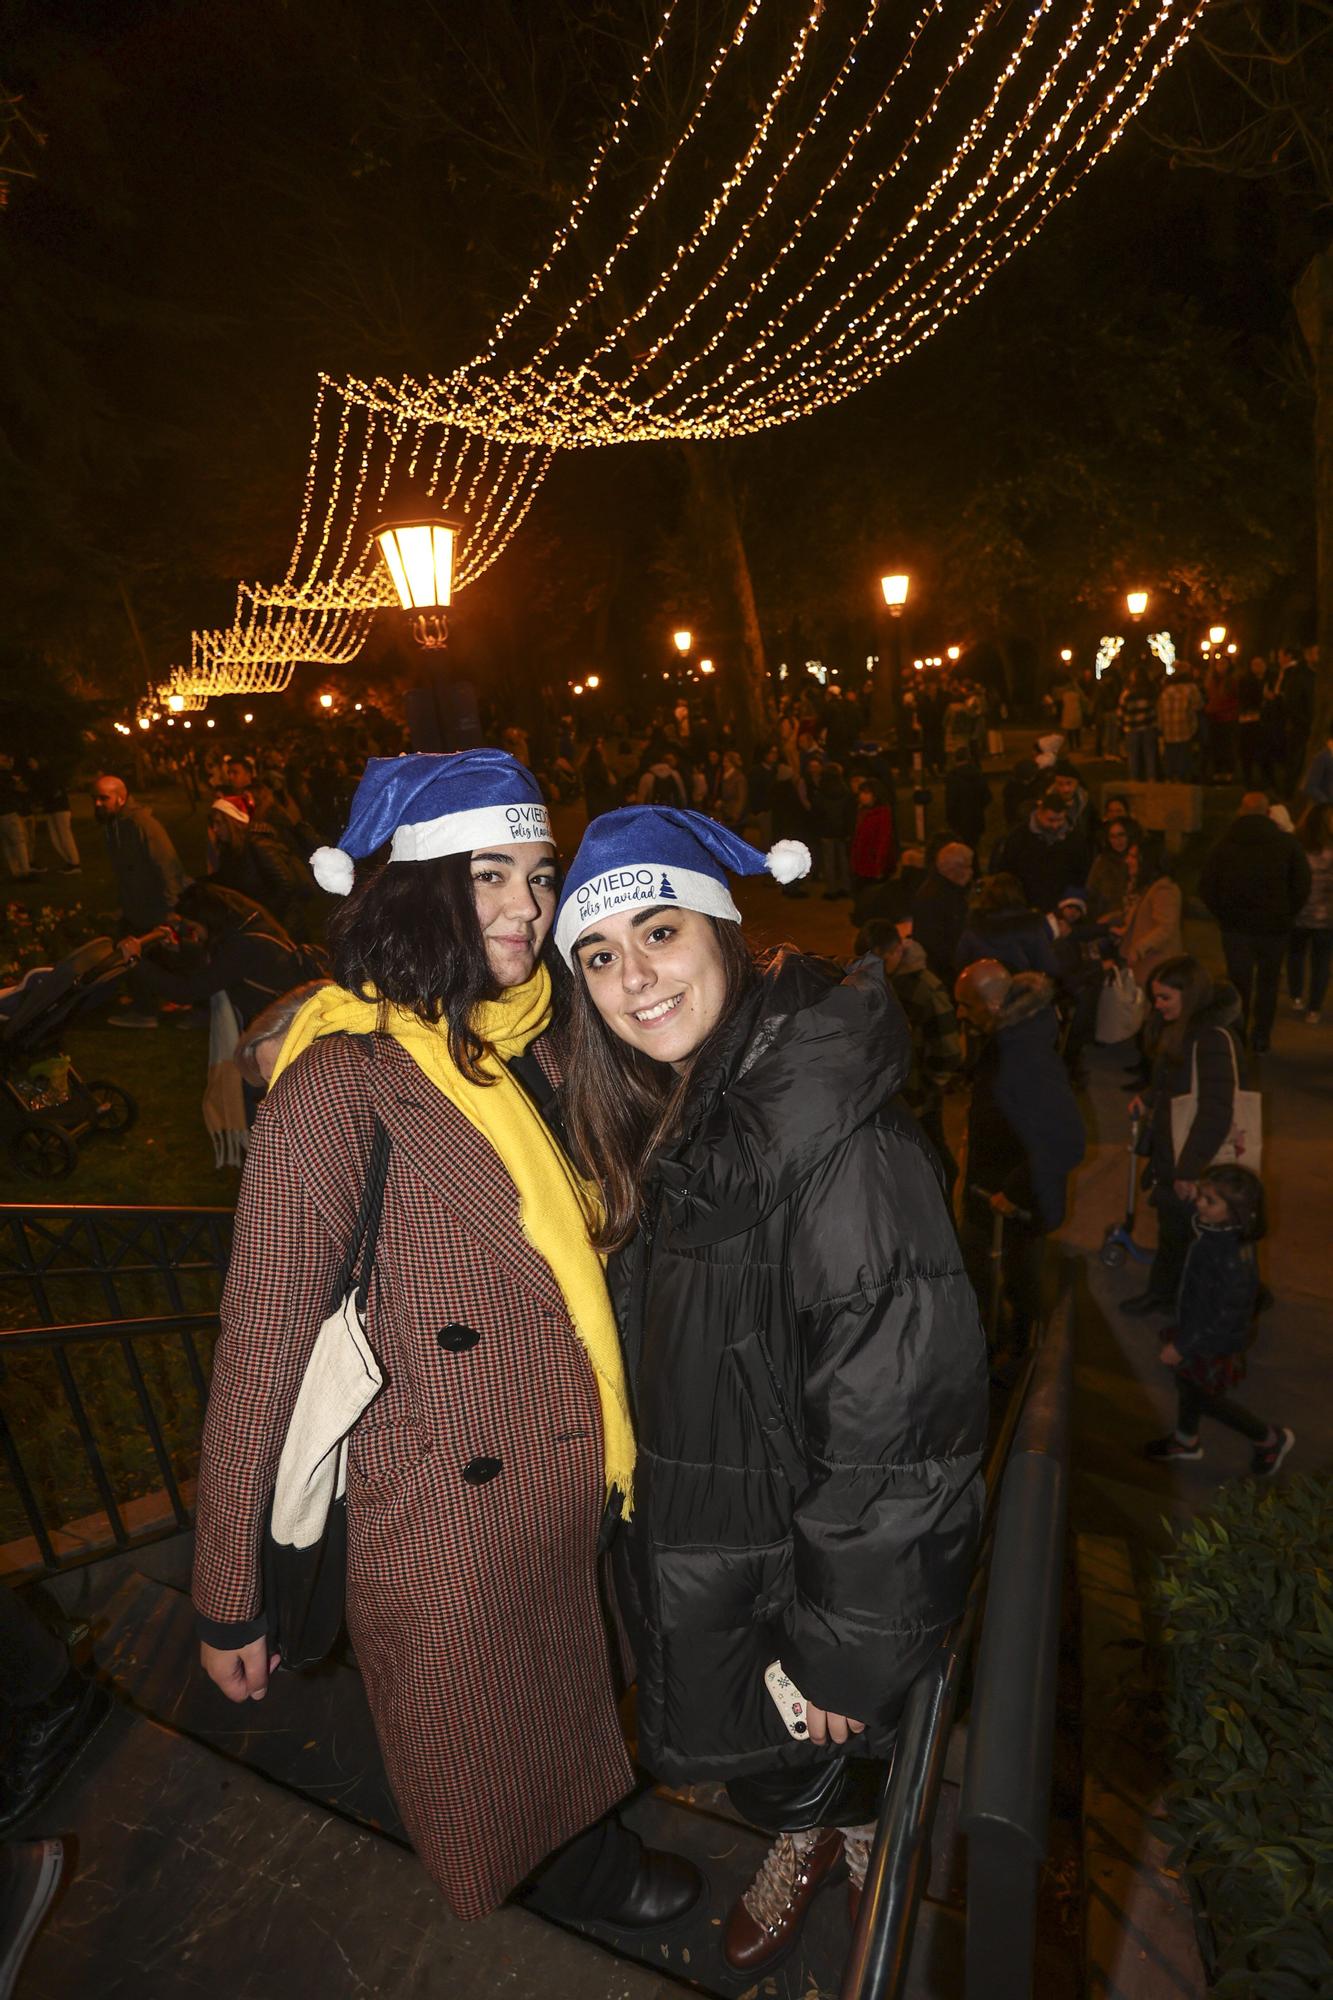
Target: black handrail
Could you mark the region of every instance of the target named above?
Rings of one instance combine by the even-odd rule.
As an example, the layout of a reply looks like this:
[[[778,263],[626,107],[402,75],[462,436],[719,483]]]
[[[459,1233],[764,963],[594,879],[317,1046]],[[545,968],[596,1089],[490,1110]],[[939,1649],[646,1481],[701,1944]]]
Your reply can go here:
[[[111,1541],[121,1550],[190,1526],[190,1513],[182,1494],[148,1382],[140,1362],[139,1346],[150,1339],[178,1337],[198,1405],[201,1426],[207,1399],[207,1379],[196,1343],[196,1335],[217,1330],[216,1311],[0,1331],[0,1392],[3,1384],[5,1359],[19,1352],[50,1351],[78,1441],[105,1513]],[[70,1363],[71,1349],[99,1343],[113,1344],[119,1349],[170,1508],[173,1526],[165,1529],[159,1522],[135,1532],[128,1528]],[[0,1393],[0,1451],[37,1546],[43,1574],[76,1567],[104,1553],[104,1548],[84,1548],[71,1553],[57,1551],[52,1536],[64,1523],[48,1520],[4,1410]]]
[[[967,1992],[993,1996],[993,2000],[1027,2000],[1032,1991],[1038,1875],[1046,1853],[1050,1803],[1067,1508],[1073,1352],[1067,1306],[1041,1350],[1004,1479],[990,1566],[988,1614],[982,1629],[962,1791],[960,1826],[968,1841]]]
[[[1034,1604],[1054,1607],[1031,1640],[1050,1651],[1051,1701],[1034,1704],[1027,1722],[1046,1733],[1040,1747],[1025,1746],[1030,1782],[1021,1802],[1022,1827],[1030,1848],[1036,1827],[1038,1861],[1043,1853],[1054,1715],[1054,1671],[1063,1547],[1063,1505],[1043,1547],[1015,1545],[1027,1524],[1010,1492],[1026,1495],[1032,1476],[1020,1461],[1067,1451],[1072,1348],[1067,1295],[1057,1307],[1045,1337],[1029,1357],[1026,1374],[1015,1388],[986,1466],[987,1497],[981,1549],[965,1613],[907,1694],[839,2000],[897,2000],[907,1976],[917,1911],[928,1868],[930,1835],[960,1683],[990,1584],[998,1584],[995,1605],[987,1604],[969,1732],[968,1773],[989,1681],[1006,1671],[1016,1623],[1032,1616]],[[995,1961],[981,1956],[980,1939],[985,1933],[989,1952],[1009,1952],[1030,1966],[1032,1949],[1032,1899],[1016,1901],[1007,1922],[1003,1894],[990,1892],[974,1926],[971,1900],[991,1887],[977,1882],[987,1866],[977,1855],[969,1869],[969,1966],[966,2000],[987,2000],[994,1991]],[[999,1852],[1001,1866],[1012,1874],[1014,1830],[988,1812],[977,1814],[980,1844]],[[989,1724],[984,1738],[988,1803],[1008,1806],[1004,1784],[1012,1774],[997,1763]],[[1016,1554],[1023,1571],[1034,1571],[1018,1595],[1005,1595]],[[974,1929],[979,1940],[976,1965],[970,1948]],[[1027,1938],[1025,1947],[1012,1935],[1015,1923]],[[1006,1569],[996,1570],[1002,1545]],[[1025,1748],[1012,1746],[1021,1762]]]

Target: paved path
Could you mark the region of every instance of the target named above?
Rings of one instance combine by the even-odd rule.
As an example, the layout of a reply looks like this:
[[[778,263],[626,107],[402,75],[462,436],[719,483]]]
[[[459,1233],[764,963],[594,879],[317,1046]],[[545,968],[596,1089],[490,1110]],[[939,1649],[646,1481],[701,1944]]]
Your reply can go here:
[[[1140,1561],[1165,1540],[1164,1520],[1206,1506],[1221,1482],[1246,1472],[1249,1445],[1217,1426],[1205,1426],[1205,1460],[1163,1468],[1142,1459],[1143,1442],[1165,1433],[1174,1417],[1172,1376],[1157,1362],[1156,1324],[1120,1315],[1116,1301],[1142,1288],[1142,1266],[1106,1270],[1097,1257],[1107,1223],[1123,1214],[1126,1178],[1125,1050],[1097,1050],[1093,1055],[1089,1088],[1082,1099],[1088,1130],[1088,1155],[1073,1184],[1070,1221],[1059,1238],[1076,1288],[1077,1384],[1073,1525],[1076,1530],[1126,1537]],[[1291,1012],[1284,993],[1271,1053],[1247,1062],[1264,1095],[1265,1175],[1271,1222],[1262,1262],[1278,1303],[1263,1316],[1242,1395],[1258,1412],[1295,1429],[1298,1442],[1279,1478],[1302,1472],[1333,1472],[1333,1116],[1333,1014],[1313,1030]],[[847,903],[825,903],[817,889],[804,899],[787,898],[767,880],[738,885],[748,934],[760,946],[786,939],[844,959],[853,946]],[[1223,969],[1217,930],[1207,919],[1187,924],[1187,946],[1220,975]],[[1141,1208],[1137,1233],[1146,1246],[1153,1241],[1153,1212]],[[950,1119],[961,1126],[964,1105],[953,1099]]]

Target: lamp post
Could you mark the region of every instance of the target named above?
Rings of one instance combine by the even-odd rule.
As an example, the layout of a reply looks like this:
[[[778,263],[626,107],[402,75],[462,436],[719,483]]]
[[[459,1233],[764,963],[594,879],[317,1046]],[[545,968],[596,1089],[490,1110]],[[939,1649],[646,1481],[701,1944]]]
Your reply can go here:
[[[468,680],[447,677],[439,657],[448,645],[448,613],[451,603],[457,554],[463,531],[461,523],[431,511],[429,505],[381,520],[372,535],[415,643],[427,656],[415,685],[407,690],[405,703],[412,745],[419,750],[435,751],[471,747],[481,741],[481,733],[474,692]]]
[[[876,675],[872,698],[872,728],[883,742],[891,725],[897,728],[899,763],[901,768],[905,745],[904,713],[902,694],[902,613],[908,597],[910,580],[906,573],[894,573],[881,575],[880,587],[889,622],[889,673],[880,672]]]

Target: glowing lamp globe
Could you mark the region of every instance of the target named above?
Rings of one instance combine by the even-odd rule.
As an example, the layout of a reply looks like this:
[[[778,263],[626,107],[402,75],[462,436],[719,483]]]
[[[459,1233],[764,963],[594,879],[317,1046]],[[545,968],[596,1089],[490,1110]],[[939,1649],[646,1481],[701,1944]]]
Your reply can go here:
[[[700,673],[706,676],[711,675],[715,672],[714,662],[710,659],[701,659],[699,663]]]
[[[1210,627],[1208,635],[1210,642],[1214,645],[1220,646],[1226,641],[1227,629],[1225,625],[1218,624]]]
[[[443,647],[447,642],[447,623],[444,615],[451,603],[456,546],[461,533],[461,524],[440,517],[381,522],[373,534],[402,609],[412,614],[412,631],[417,643],[428,648]]]
[[[1143,616],[1147,609],[1149,594],[1142,590],[1136,590],[1126,593],[1126,606],[1131,617],[1138,618]]]
[[[323,709],[328,710],[332,708],[333,704],[333,698],[332,694],[326,692],[319,695],[319,704]]]
[[[907,600],[909,584],[909,577],[904,574],[883,575],[880,580],[884,601],[889,610],[895,614],[899,613]]]
[[[959,660],[961,656],[961,647],[955,645],[947,647],[947,657],[951,662],[955,662]]]
[[[596,674],[589,674],[586,678],[586,686],[590,689],[596,690],[600,685],[600,676]]]
[[[693,642],[693,634],[687,629],[678,629],[673,634],[673,643],[678,653],[684,656],[690,652]]]
[[[1060,654],[1061,662],[1068,663],[1072,662],[1073,656],[1072,648],[1062,648]]]

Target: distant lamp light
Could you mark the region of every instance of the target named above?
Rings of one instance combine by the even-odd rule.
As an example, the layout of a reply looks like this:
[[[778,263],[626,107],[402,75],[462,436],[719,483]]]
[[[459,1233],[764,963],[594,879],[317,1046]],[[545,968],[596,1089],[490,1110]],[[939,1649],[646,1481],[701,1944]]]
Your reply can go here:
[[[1208,638],[1213,645],[1221,646],[1225,641],[1227,636],[1227,627],[1223,624],[1211,625],[1208,632]]]
[[[456,546],[462,525],[442,517],[382,522],[373,533],[402,609],[413,614],[412,631],[416,643],[431,650],[447,645],[446,612],[451,603]]]
[[[684,656],[692,650],[693,636],[690,630],[681,628],[673,633],[673,643],[678,653]]]
[[[1069,648],[1062,648],[1059,656],[1062,662],[1067,664],[1072,662],[1073,658],[1073,651]]]
[[[175,727],[175,718],[169,715],[166,719],[167,727]]]
[[[714,661],[706,658],[699,661],[699,669],[701,674],[706,675],[712,675],[715,671]]]
[[[594,690],[600,686],[600,676],[596,674],[589,674],[586,678],[586,684],[587,688]]]
[[[961,647],[956,645],[947,647],[947,658],[952,662],[958,661],[961,657]]]
[[[1137,619],[1142,617],[1147,609],[1149,598],[1149,592],[1142,590],[1131,590],[1126,595],[1126,605],[1130,616]]]
[[[923,660],[919,659],[913,662],[915,670],[920,671],[924,670],[925,663]]]
[[[907,601],[909,585],[909,577],[905,574],[889,574],[881,577],[880,582],[885,604],[893,615],[898,615]]]
[[[1206,638],[1200,641],[1200,650],[1202,654],[1207,655],[1212,651],[1212,642]]]
[[[584,692],[584,683],[574,683],[572,691],[575,696],[581,696]]]
[[[177,692],[168,696],[167,705],[169,710],[174,714],[180,713],[185,707],[185,697]]]
[[[140,716],[138,719],[138,725],[141,730],[147,731],[150,727],[150,719],[146,716]]]
[[[1228,655],[1235,655],[1238,651],[1238,646],[1236,642],[1229,642],[1226,647],[1226,651]]]
[[[363,704],[357,701],[354,705],[355,712],[363,712]]]
[[[243,716],[243,722],[248,725],[253,723],[254,718],[252,712],[246,712]]]
[[[216,727],[215,719],[211,718],[206,718],[206,727],[212,729]]]
[[[183,721],[183,727],[187,729],[191,728],[192,724],[188,718]]]
[[[318,698],[320,707],[328,711],[333,705],[333,694],[325,692],[320,694]]]

